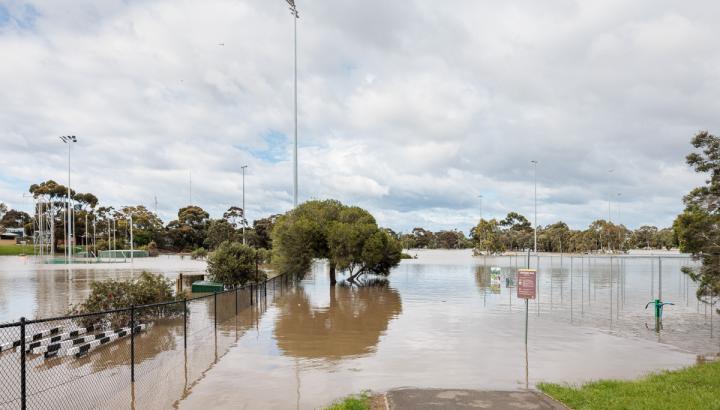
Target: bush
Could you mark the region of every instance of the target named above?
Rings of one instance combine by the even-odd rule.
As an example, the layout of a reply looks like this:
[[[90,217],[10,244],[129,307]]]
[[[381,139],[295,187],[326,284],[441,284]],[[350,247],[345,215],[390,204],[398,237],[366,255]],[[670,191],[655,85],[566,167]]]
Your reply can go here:
[[[265,273],[258,271],[257,265],[259,262],[258,253],[255,249],[237,242],[225,241],[218,248],[208,259],[208,269],[209,277],[212,281],[221,283],[228,287],[242,285],[252,280],[260,281],[265,279]]]
[[[161,274],[154,274],[144,271],[138,278],[123,281],[109,280],[92,282],[90,294],[85,301],[72,307],[70,314],[82,314],[127,308],[133,305],[145,305],[170,301],[176,299],[171,282]],[[183,310],[179,303],[177,306],[170,305],[158,308],[149,308],[139,309],[136,314],[136,320],[142,321],[164,316],[172,316]],[[130,312],[120,312],[102,317],[89,317],[81,321],[85,326],[103,321],[116,327],[128,324],[130,320]]]
[[[199,259],[203,259],[207,258],[208,252],[202,247],[201,247],[192,251],[191,255],[191,259],[195,260]]]
[[[157,244],[155,241],[151,241],[147,246],[147,250],[150,257],[155,257],[159,256],[159,252]]]

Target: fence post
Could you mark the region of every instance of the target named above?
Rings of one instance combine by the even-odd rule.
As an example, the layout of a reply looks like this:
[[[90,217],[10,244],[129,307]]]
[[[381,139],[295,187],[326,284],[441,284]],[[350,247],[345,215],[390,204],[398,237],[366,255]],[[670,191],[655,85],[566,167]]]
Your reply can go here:
[[[252,307],[253,303],[253,286],[254,285],[250,284],[250,290],[249,288],[250,298],[250,304]]]
[[[214,292],[214,324],[215,332],[217,332],[217,321],[218,323],[217,316],[217,292],[218,291]]]
[[[21,409],[24,410],[26,409],[26,325],[26,321],[25,317],[21,317],[20,322],[20,347],[21,361],[20,365],[21,375]]]
[[[187,298],[183,298],[183,303],[184,311],[183,309],[184,329],[184,348],[186,351],[187,347]]]
[[[131,317],[130,321],[131,331],[131,382],[134,383],[135,381],[135,341],[135,308],[134,303],[131,307]]]
[[[236,285],[235,290],[235,314],[237,317],[238,313],[238,288]]]

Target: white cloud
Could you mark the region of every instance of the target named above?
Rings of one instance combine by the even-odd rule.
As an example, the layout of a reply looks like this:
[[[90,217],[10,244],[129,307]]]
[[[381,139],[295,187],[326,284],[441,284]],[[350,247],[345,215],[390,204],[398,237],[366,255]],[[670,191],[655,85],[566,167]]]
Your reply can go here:
[[[482,2],[468,0],[388,2],[300,1],[299,41],[300,199],[331,197],[370,208],[382,223],[402,231],[418,226],[467,229],[479,215],[478,193],[484,194],[484,214],[499,217],[512,210],[532,214],[532,159],[538,159],[539,224],[564,219],[577,228],[607,215],[607,197],[615,198],[612,210],[625,224],[669,224],[682,207],[681,196],[704,180],[683,165],[690,137],[701,128],[719,132],[720,54],[713,43],[720,33],[714,18],[720,6],[707,0],[678,5],[670,0],[584,2],[575,0]],[[165,220],[189,201],[188,174],[193,171],[193,200],[218,217],[227,206],[241,203],[240,165],[249,164],[246,187],[250,218],[288,210],[292,199],[292,21],[282,0],[134,1],[11,0],[0,5],[0,48],[7,60],[0,67],[0,145],[0,200],[29,208],[21,193],[29,184],[50,178],[65,182],[66,155],[57,135],[76,134],[80,141],[74,150],[73,179],[76,189],[95,192],[105,203],[151,205],[156,194]]]

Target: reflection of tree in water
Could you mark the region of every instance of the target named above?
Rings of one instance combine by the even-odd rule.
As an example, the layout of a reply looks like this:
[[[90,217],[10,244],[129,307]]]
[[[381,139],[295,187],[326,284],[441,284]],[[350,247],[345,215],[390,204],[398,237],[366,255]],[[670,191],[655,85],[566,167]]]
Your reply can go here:
[[[365,279],[361,286],[342,285],[330,288],[330,303],[328,307],[312,307],[308,296],[301,287],[277,300],[281,313],[276,323],[274,332],[279,348],[287,355],[306,358],[319,358],[335,360],[350,356],[364,355],[373,351],[381,336],[387,329],[389,322],[402,312],[401,299],[399,293],[385,280]]]
[[[490,286],[490,268],[487,266],[477,266],[475,273],[475,279],[477,287],[482,291],[487,290]]]

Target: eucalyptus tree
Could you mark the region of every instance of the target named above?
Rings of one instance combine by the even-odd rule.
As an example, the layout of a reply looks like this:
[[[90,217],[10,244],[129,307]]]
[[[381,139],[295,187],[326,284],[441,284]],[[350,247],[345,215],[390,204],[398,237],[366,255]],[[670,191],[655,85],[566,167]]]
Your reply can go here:
[[[685,211],[678,216],[674,223],[674,231],[681,251],[692,253],[695,259],[701,261],[701,266],[696,268],[684,266],[683,271],[698,284],[697,297],[705,302],[720,294],[720,139],[706,131],[701,131],[692,138],[692,145],[697,151],[689,154],[686,158],[687,163],[698,173],[705,173],[708,177],[703,185],[692,190],[684,197]]]

